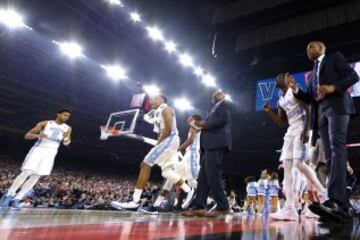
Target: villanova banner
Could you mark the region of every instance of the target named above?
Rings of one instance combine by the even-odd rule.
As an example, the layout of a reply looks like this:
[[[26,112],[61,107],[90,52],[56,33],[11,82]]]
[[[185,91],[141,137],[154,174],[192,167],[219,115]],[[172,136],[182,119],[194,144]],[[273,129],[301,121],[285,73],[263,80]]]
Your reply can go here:
[[[265,79],[257,82],[256,93],[256,111],[262,111],[263,106],[266,102],[270,104],[272,109],[277,108],[277,102],[280,96],[281,92],[275,87],[275,83],[276,79],[274,77],[269,79]],[[309,81],[311,77],[311,72],[302,72],[293,75],[296,81],[301,89],[306,90],[305,83]],[[360,97],[360,81],[350,88],[349,91],[352,97]],[[357,62],[349,64],[355,71],[360,76],[360,62]]]
[[[264,103],[269,103],[273,109],[278,107],[277,106],[277,100],[278,102],[280,95],[281,97],[281,91],[275,87],[275,83],[276,79],[274,78],[269,78],[271,79],[267,79],[261,80],[257,82],[256,93],[256,111],[262,111]],[[304,72],[300,73],[298,73],[293,75],[296,81],[301,89],[306,89],[305,84],[305,79],[309,75]]]

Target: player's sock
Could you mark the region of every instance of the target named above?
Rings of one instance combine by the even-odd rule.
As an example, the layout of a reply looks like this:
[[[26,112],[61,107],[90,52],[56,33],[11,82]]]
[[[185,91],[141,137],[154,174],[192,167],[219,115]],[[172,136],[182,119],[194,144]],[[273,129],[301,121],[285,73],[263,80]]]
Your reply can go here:
[[[191,190],[191,189],[185,182],[183,183],[182,183],[180,187],[185,193],[189,193]]]
[[[299,160],[296,160],[295,162],[295,166],[299,169],[311,183],[313,187],[317,191],[322,194],[326,194],[326,190],[321,184],[316,175],[315,171],[303,162]]]
[[[159,195],[153,205],[155,207],[159,207],[163,200],[164,200],[164,196]]]
[[[287,191],[286,192],[286,197],[285,208],[289,209],[290,208],[294,208],[294,190],[293,192],[294,187],[293,174],[292,170],[293,166],[293,161],[291,160],[284,160],[284,183],[286,187]]]
[[[16,177],[9,190],[8,191],[7,195],[13,197],[15,196],[18,189],[24,184],[26,180],[31,174],[31,173],[27,171],[23,171]]]
[[[21,200],[24,198],[25,194],[27,194],[35,185],[39,179],[41,177],[38,175],[31,175],[29,179],[25,182],[21,188],[21,189],[17,195],[16,195],[14,199]]]
[[[137,189],[135,188],[133,195],[133,201],[137,203],[138,202],[140,201],[143,190],[144,189]]]

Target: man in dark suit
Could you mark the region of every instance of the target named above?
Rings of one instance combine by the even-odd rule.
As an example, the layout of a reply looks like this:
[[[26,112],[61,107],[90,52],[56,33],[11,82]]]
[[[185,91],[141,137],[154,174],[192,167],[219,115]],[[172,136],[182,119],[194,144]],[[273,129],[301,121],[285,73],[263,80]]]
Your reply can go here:
[[[202,156],[201,166],[198,179],[198,186],[195,200],[194,198],[193,206],[189,211],[183,212],[183,216],[195,216],[216,217],[225,214],[229,212],[229,206],[226,195],[224,190],[221,166],[224,154],[231,150],[232,140],[231,131],[232,111],[232,107],[225,99],[225,95],[223,91],[218,91],[213,94],[213,101],[214,105],[207,117],[206,120],[196,121],[194,123],[197,127],[202,128],[200,141]],[[217,204],[216,209],[210,212],[206,212],[206,201],[210,191]]]
[[[328,200],[321,204],[313,204],[309,207],[313,212],[319,215],[323,221],[336,220],[346,221],[350,219],[344,208],[347,205],[345,201],[346,189],[346,174],[347,152],[346,144],[347,132],[350,116],[355,113],[354,105],[351,96],[347,90],[359,80],[359,78],[355,71],[351,68],[344,58],[343,55],[337,52],[333,54],[325,55],[326,48],[324,43],[317,41],[313,41],[308,44],[307,49],[307,53],[310,60],[314,62],[314,66],[311,79],[307,85],[307,92],[300,90],[293,79],[287,79],[288,86],[292,88],[297,98],[306,103],[311,105],[311,126],[314,131],[318,130],[324,147],[325,156],[330,173],[328,184]]]

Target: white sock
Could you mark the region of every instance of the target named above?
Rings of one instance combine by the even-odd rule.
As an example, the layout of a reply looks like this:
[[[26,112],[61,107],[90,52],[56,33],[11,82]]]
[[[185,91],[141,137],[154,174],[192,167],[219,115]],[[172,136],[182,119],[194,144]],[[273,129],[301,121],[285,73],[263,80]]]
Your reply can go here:
[[[164,196],[159,195],[156,200],[154,204],[153,205],[153,206],[158,207],[159,207],[163,200],[164,200]]]
[[[284,183],[286,187],[287,191],[286,192],[286,197],[285,208],[290,209],[290,208],[294,208],[294,190],[293,192],[294,187],[293,170],[292,172],[293,166],[293,160],[285,160],[283,161],[284,169]]]
[[[9,190],[8,191],[7,195],[13,197],[15,196],[18,189],[24,184],[26,180],[31,174],[31,173],[27,171],[23,171],[16,177],[11,186]]]
[[[180,187],[184,192],[189,193],[191,190],[191,188],[184,182]]]
[[[15,197],[15,199],[20,200],[22,200],[27,193],[33,188],[38,181],[40,177],[39,175],[31,175],[29,179],[24,183],[19,192]]]
[[[142,192],[143,192],[143,189],[135,189],[133,195],[133,201],[137,203],[138,202],[140,201]]]
[[[300,172],[310,181],[314,189],[320,193],[326,193],[326,189],[322,186],[316,175],[315,171],[306,164],[303,162],[299,160],[295,160],[295,165]]]

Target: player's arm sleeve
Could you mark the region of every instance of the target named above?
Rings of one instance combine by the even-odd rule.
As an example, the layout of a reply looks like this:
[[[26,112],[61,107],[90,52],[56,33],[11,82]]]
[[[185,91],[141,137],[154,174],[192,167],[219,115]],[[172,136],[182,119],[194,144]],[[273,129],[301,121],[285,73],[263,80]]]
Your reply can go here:
[[[223,104],[219,106],[218,113],[218,117],[214,119],[210,120],[207,120],[203,130],[214,130],[222,127],[231,122],[232,112],[232,111],[231,107],[226,104]]]

